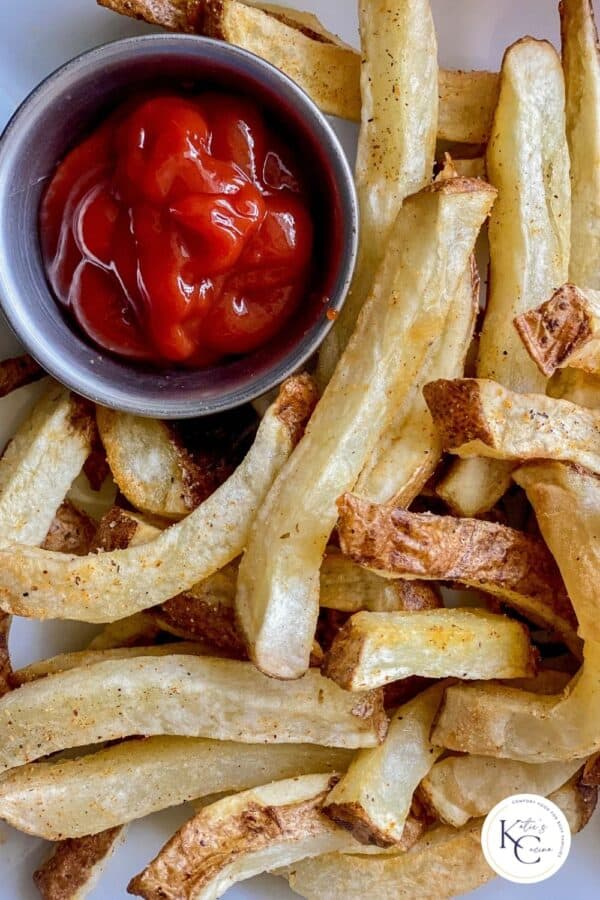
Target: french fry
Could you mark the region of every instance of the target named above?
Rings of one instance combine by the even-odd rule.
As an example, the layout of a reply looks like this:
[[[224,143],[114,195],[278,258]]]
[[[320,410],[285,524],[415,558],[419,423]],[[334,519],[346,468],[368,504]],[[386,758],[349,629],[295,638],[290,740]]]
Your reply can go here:
[[[565,284],[554,293],[551,298],[535,309],[522,314],[515,319],[515,326],[527,351],[542,373],[549,377],[559,368],[569,366],[582,369],[595,375],[600,375],[600,292],[589,289],[583,291],[572,284]]]
[[[548,384],[548,395],[560,399],[564,399],[581,406],[596,410],[600,409],[600,377],[575,369],[568,368],[558,371]]]
[[[170,895],[186,900],[216,900],[235,884],[276,866],[286,866],[298,860],[359,846],[347,832],[335,826],[322,812],[322,805],[330,789],[337,781],[337,775],[307,775],[255,788],[224,799],[204,808],[180,829],[146,868],[129,883],[128,891],[147,900],[158,900]]]
[[[583,466],[596,473],[600,473],[600,413],[586,409],[566,400],[558,400],[544,395],[515,393],[490,380],[480,379],[459,379],[452,381],[439,381],[426,384],[424,394],[445,448],[464,458],[477,456],[503,460],[555,459]]]
[[[418,797],[436,818],[449,825],[459,828],[467,823],[470,819],[484,816],[498,803],[510,795],[522,793],[532,793],[547,796],[562,786],[581,768],[583,760],[537,764],[523,763],[508,759],[496,759],[488,757],[466,755],[448,757],[435,763],[419,786]]]
[[[51,855],[34,873],[33,880],[43,900],[83,900],[96,885],[106,864],[119,842],[123,837],[123,829],[118,826],[103,832],[76,839],[69,839],[61,842],[55,846]]]
[[[565,761],[587,757],[600,749],[600,683],[598,677],[600,666],[600,644],[588,640],[584,647],[584,665],[561,695],[541,696],[507,687],[492,685],[456,685],[447,689],[438,720],[432,732],[432,741],[447,748],[479,755],[507,758],[529,763]]]
[[[241,791],[267,782],[306,774],[345,771],[353,755],[352,751],[306,744],[243,744],[231,742],[179,737],[153,737],[143,740],[129,740],[76,759],[38,762],[12,770],[0,778],[0,817],[21,830],[51,840],[81,837],[120,825],[154,812],[198,798],[226,791]]]
[[[274,483],[255,520],[238,579],[236,610],[253,661],[266,673],[285,678],[298,677],[306,670],[318,612],[319,572],[322,556],[337,518],[336,499],[353,486],[379,434],[409,393],[411,384],[427,360],[429,335],[441,326],[471,254],[476,236],[493,202],[494,191],[482,181],[455,179],[438,183],[406,201],[394,227],[385,258],[354,333],[312,417],[307,433]]]
[[[39,618],[64,618],[100,623],[113,621],[158,604],[188,589],[224,566],[240,553],[247,541],[249,529],[261,500],[297,441],[312,408],[316,390],[307,375],[292,377],[282,386],[278,399],[263,420],[251,450],[232,476],[189,516],[164,531],[150,543],[117,551],[78,557],[14,545],[0,549],[0,608],[21,615]],[[29,591],[34,583],[38,591]]]
[[[372,613],[356,613],[340,631],[326,657],[323,672],[347,691],[370,689],[413,675],[435,678],[457,677],[465,679],[488,679],[532,676],[536,667],[536,655],[529,641],[527,629],[519,623],[503,616],[478,609],[442,609],[417,612]]]
[[[10,692],[0,702],[0,772],[56,751],[136,734],[192,736],[247,742],[306,742],[353,748],[376,745],[384,738],[387,727],[381,691],[363,693],[360,697],[346,693],[313,669],[293,685],[270,680],[248,663],[227,659],[183,655],[110,660],[50,675]]]
[[[438,111],[438,91],[437,41],[429,0],[396,0],[383,4],[375,0],[359,0],[359,16],[362,56],[360,79],[362,105],[355,178],[359,204],[361,237],[354,276],[344,306],[319,351],[317,378],[322,387],[327,384],[355,328],[358,316],[369,294],[378,268],[382,261],[394,222],[405,198],[423,188],[431,181],[435,152]]]
[[[54,383],[35,407],[8,445],[0,462],[0,543],[4,546],[10,542],[38,545],[45,539],[57,509],[62,502],[73,480],[80,471],[90,449],[93,423],[87,404]]]
[[[531,464],[518,469],[514,477],[518,484],[525,490],[534,510],[540,530],[560,569],[576,613],[579,626],[579,634],[586,640],[600,641],[600,603],[597,596],[596,579],[600,566],[600,479],[584,470],[556,462]]]
[[[389,577],[431,579],[455,582],[496,596],[530,620],[557,634],[576,655],[581,655],[581,643],[577,636],[577,620],[555,561],[542,540],[506,526],[484,521],[414,513],[388,506],[378,506],[351,495],[345,495],[339,502],[338,529],[342,550],[356,562]]]
[[[600,754],[595,754],[586,762],[582,778],[583,783],[589,786],[596,787],[600,785]]]
[[[104,627],[101,632],[92,639],[88,646],[89,650],[106,650],[129,647],[139,645],[150,645],[158,635],[161,629],[153,615],[145,613],[138,613],[124,619],[119,620]]]
[[[358,752],[347,772],[328,794],[323,806],[325,813],[339,825],[348,830],[361,844],[374,844],[382,847],[395,846],[407,849],[403,842],[405,826],[411,807],[414,791],[442,751],[430,743],[429,737],[432,725],[444,692],[444,684],[433,686],[399,708],[391,719],[385,741],[378,747]]]
[[[84,556],[90,551],[96,530],[96,525],[90,517],[76,507],[69,501],[64,501],[57,511],[42,545],[44,549]]]
[[[108,649],[89,649],[81,651],[73,651],[57,655],[48,659],[38,661],[13,672],[10,678],[11,685],[16,688],[47,676],[113,660],[129,660],[141,657],[155,657],[183,655],[218,656],[214,648],[206,645],[184,641],[173,643],[168,643],[149,646],[135,646],[119,647]]]
[[[17,357],[6,359],[0,361],[0,398],[4,397],[21,387],[32,383],[42,378],[46,374],[42,368],[29,356],[25,354]]]
[[[442,456],[441,442],[423,395],[423,381],[417,381],[413,386],[413,398],[407,411],[403,411],[380,439],[356,484],[356,493],[380,503],[392,500],[398,505],[409,506],[435,471]],[[462,278],[448,313],[447,319],[437,341],[434,345],[433,358],[425,376],[429,379],[444,377],[459,377],[463,375],[466,356],[472,340],[479,303],[479,277],[473,256]]]
[[[278,7],[265,3],[251,5],[235,0],[206,4],[199,16],[197,4],[183,4],[174,0],[98,0],[99,4],[113,10],[172,30],[203,34],[235,44],[261,57],[282,70],[299,84],[325,113],[356,121],[361,119],[360,77],[361,73],[360,54],[329,33],[316,18],[287,7]],[[489,135],[498,92],[498,73],[479,71],[458,71],[441,69],[439,77],[439,113],[438,137],[450,141],[479,144],[486,141]]]
[[[496,875],[485,860],[481,846],[481,829],[484,822],[480,819],[471,821],[461,829],[439,826],[426,833],[409,852],[390,856],[370,857],[356,855],[328,854],[318,859],[297,862],[286,873],[293,891],[310,900],[320,900],[324,897],[343,897],[349,900],[376,897],[380,900],[396,900],[400,898],[427,900],[442,900],[460,896],[484,884]],[[566,815],[571,831],[576,834],[586,826],[594,810],[597,799],[597,791],[572,781],[549,796]]]
[[[8,644],[9,634],[11,622],[11,617],[3,613],[0,613],[0,698],[11,689],[11,682],[12,668]]]
[[[570,171],[572,200],[571,251],[569,278],[581,286],[600,290],[600,268],[598,264],[600,253],[600,117],[600,62],[598,52],[598,39],[591,0],[563,0],[559,5],[561,22],[562,58],[566,90],[566,123],[571,165]]]
[[[546,42],[524,38],[505,52],[500,79],[500,93],[486,159],[487,176],[498,190],[498,200],[493,209],[489,227],[490,253],[490,284],[477,364],[477,377],[494,379],[514,391],[545,393],[545,379],[526,352],[513,325],[513,319],[523,312],[538,305],[567,280],[570,242],[570,204],[569,159],[565,133],[564,86],[560,62],[554,49]],[[456,513],[475,517],[491,509],[509,486],[511,466],[507,463],[479,459],[475,461],[457,462],[437,488],[437,492]]]

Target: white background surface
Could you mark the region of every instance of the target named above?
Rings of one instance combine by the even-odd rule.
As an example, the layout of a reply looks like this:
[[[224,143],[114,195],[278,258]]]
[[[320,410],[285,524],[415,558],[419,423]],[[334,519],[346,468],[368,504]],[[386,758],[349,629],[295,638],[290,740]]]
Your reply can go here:
[[[79,52],[120,37],[152,31],[148,27],[96,7],[94,0],[0,0],[0,129],[23,97],[49,72]],[[506,45],[526,34],[558,41],[558,14],[554,0],[432,0],[438,32],[441,65],[459,68],[498,68]],[[514,885],[498,880],[470,895],[478,900],[594,900],[600,895],[600,812],[581,836],[575,837],[569,861],[552,880],[536,886]],[[164,812],[130,826],[126,842],[118,849],[92,896],[93,900],[118,900],[127,896],[125,886],[132,875],[139,871],[190,813],[185,808]],[[0,900],[32,900],[38,896],[31,882],[31,873],[47,852],[42,842],[20,835],[0,822]],[[17,665],[72,647],[81,647],[91,628],[60,623],[17,623],[11,647]],[[357,44],[356,0],[296,0],[295,5],[316,11],[327,26],[352,43]],[[270,900],[294,897],[282,880],[265,876],[232,890],[227,896],[233,900]],[[4,444],[36,393],[35,387],[0,401],[0,446]],[[0,319],[0,359],[17,350],[18,345]],[[354,137],[352,127],[342,123],[340,127],[345,146],[352,152]],[[379,892],[374,884],[371,900],[376,900]],[[596,12],[600,15],[600,0],[595,0]]]

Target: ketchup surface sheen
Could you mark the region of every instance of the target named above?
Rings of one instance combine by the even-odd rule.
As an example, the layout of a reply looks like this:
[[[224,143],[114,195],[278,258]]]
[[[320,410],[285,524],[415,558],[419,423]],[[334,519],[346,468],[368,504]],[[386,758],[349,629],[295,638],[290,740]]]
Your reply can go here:
[[[102,348],[121,356],[166,365],[207,366],[229,356],[249,353],[271,339],[294,312],[308,288],[313,239],[309,197],[296,154],[271,130],[260,108],[249,99],[220,93],[206,93],[196,96],[164,95],[131,103],[114,114],[65,157],[42,199],[40,218],[42,249],[48,278],[57,297],[87,335]]]

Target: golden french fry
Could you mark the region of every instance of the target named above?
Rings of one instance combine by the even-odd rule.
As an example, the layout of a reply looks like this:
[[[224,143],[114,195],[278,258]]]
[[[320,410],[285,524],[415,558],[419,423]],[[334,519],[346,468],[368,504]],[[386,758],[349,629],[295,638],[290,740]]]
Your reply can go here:
[[[355,614],[339,632],[325,660],[324,673],[347,691],[355,691],[374,688],[413,675],[435,678],[457,677],[467,679],[488,679],[522,677],[534,674],[536,667],[536,654],[529,641],[527,629],[520,623],[482,609],[441,609],[416,612],[371,613],[363,612]]]
[[[447,824],[458,828],[466,824],[470,819],[484,816],[498,803],[512,794],[531,793],[547,796],[567,782],[582,766],[583,760],[537,764],[529,764],[507,759],[496,759],[489,757],[465,755],[461,756],[451,756],[436,762],[421,782],[418,793],[419,798],[436,818]]]
[[[561,22],[562,56],[566,95],[566,123],[571,165],[570,169],[572,201],[570,279],[587,288],[600,289],[600,233],[598,227],[600,220],[600,62],[598,50],[598,39],[591,0],[563,0],[559,5]]]
[[[581,406],[591,409],[600,409],[600,377],[575,369],[569,368],[557,371],[548,384],[548,395],[560,399],[564,399]]]
[[[197,6],[166,0],[97,0],[102,6],[172,30],[203,34],[228,41],[254,53],[279,68],[296,81],[326,113],[357,121],[361,119],[360,54],[326,30],[316,17],[293,9],[266,3],[249,4],[236,0],[207,4],[199,16]],[[498,92],[498,73],[482,71],[458,71],[441,69],[438,89],[440,106],[438,137],[450,141],[479,144],[486,141],[489,135]]]
[[[479,456],[494,459],[515,461],[535,459],[555,459],[583,466],[596,473],[600,473],[600,413],[579,406],[566,400],[560,400],[540,394],[523,394],[510,391],[493,381],[484,379],[459,379],[451,381],[443,380],[426,384],[424,394],[443,443],[444,448],[464,458]]]
[[[515,326],[527,351],[542,373],[549,377],[559,368],[570,367],[582,369],[595,375],[600,375],[600,292],[589,289],[583,291],[572,284],[565,284],[554,293],[551,298],[536,308],[522,314],[515,319]]]
[[[164,531],[149,543],[116,551],[78,557],[14,545],[0,549],[0,608],[17,614],[39,618],[63,618],[102,623],[122,618],[167,600],[220,569],[238,555],[245,545],[257,508],[300,435],[314,403],[315,389],[310,377],[303,375],[288,379],[282,387],[278,398],[262,422],[251,450],[233,475],[189,516]],[[35,583],[37,591],[29,590]]]
[[[455,179],[441,182],[407,200],[398,216],[385,258],[354,333],[312,417],[307,433],[274,483],[255,520],[238,579],[236,610],[251,656],[261,670],[277,677],[296,678],[307,668],[318,613],[319,569],[326,545],[337,518],[336,499],[353,485],[380,433],[410,391],[410,385],[427,361],[429,335],[444,323],[449,305],[469,260],[477,234],[493,202],[494,191],[480,180]]]
[[[328,794],[323,806],[325,813],[339,825],[349,830],[355,838],[363,844],[375,844],[381,847],[395,846],[406,849],[404,844],[405,826],[411,807],[414,791],[442,751],[430,743],[429,737],[432,725],[444,692],[444,684],[433,686],[399,708],[392,717],[385,740],[379,747],[358,752],[347,772]]]
[[[247,663],[223,658],[175,655],[110,660],[51,675],[23,686],[0,699],[0,772],[56,751],[136,734],[194,736],[246,742],[306,742],[352,748],[375,745],[384,738],[387,727],[381,692],[365,692],[359,697],[343,691],[313,669],[293,684],[273,681]]]
[[[600,602],[598,598],[596,580],[600,567],[600,479],[584,470],[556,462],[531,464],[518,469],[514,476],[517,483],[524,488],[533,507],[540,530],[560,569],[576,613],[579,626],[579,634],[586,640],[600,641]]]
[[[513,325],[513,319],[522,312],[536,306],[567,280],[570,243],[570,203],[569,158],[565,132],[564,85],[560,61],[550,43],[524,38],[508,49],[504,57],[500,79],[500,93],[486,159],[487,176],[499,191],[489,224],[490,258],[490,284],[477,364],[477,377],[494,379],[514,391],[544,393],[546,381],[526,352]],[[455,463],[436,490],[455,512],[468,516],[476,516],[492,508],[509,486],[511,466],[504,461],[480,460]]]
[[[158,635],[161,629],[152,613],[137,613],[129,617],[119,620],[104,627],[101,632],[92,639],[88,646],[88,650],[106,650],[136,646],[150,645]]]
[[[322,387],[327,384],[355,328],[358,316],[368,296],[398,213],[405,198],[423,188],[431,181],[435,152],[438,111],[438,84],[437,41],[429,0],[401,0],[382,4],[376,0],[359,0],[359,15],[362,55],[360,78],[362,104],[355,177],[360,213],[360,244],[354,276],[345,304],[319,351],[317,378]]]
[[[581,655],[581,643],[577,635],[577,621],[556,563],[542,540],[506,526],[480,520],[412,513],[403,509],[372,504],[353,495],[345,495],[339,502],[338,530],[342,550],[356,562],[389,577],[429,579],[456,582],[492,594],[532,621],[557,634],[576,655]]]
[[[226,791],[240,791],[275,780],[313,773],[329,773],[346,769],[353,755],[350,750],[306,744],[244,744],[222,741],[180,737],[152,737],[144,740],[132,739],[75,759],[38,762],[12,770],[0,778],[0,817],[22,831],[52,840],[80,837],[123,824],[156,811],[198,798]]]
[[[298,860],[359,846],[350,834],[334,825],[322,812],[322,803],[339,776],[328,775],[307,775],[259,787],[223,799],[201,810],[177,832],[148,866],[129,883],[128,891],[147,900],[158,900],[169,894],[187,900],[217,900],[233,885],[275,867],[286,866]]]
[[[407,853],[375,857],[355,855],[329,854],[317,859],[298,862],[286,873],[293,891],[310,900],[321,900],[325,897],[342,897],[346,900],[362,900],[366,897],[376,897],[380,900],[396,900],[400,898],[427,900],[445,900],[468,893],[496,876],[486,862],[481,847],[482,819],[471,821],[461,829],[439,826],[426,833]],[[597,802],[597,791],[572,781],[549,796],[566,815],[571,831],[576,834],[588,823]]]
[[[34,872],[33,880],[43,900],[83,900],[96,885],[105,865],[123,836],[124,829],[118,826],[106,831],[76,839],[68,839],[56,844],[50,857]]]
[[[493,685],[458,685],[448,688],[432,737],[434,743],[453,749],[480,755],[508,758],[530,763],[565,761],[586,757],[600,749],[600,644],[588,640],[584,646],[584,665],[562,694],[542,696],[511,688]]]

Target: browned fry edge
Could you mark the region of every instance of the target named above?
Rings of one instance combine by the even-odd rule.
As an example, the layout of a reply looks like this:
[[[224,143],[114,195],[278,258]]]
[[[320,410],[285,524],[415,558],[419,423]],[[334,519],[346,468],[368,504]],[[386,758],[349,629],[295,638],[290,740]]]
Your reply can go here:
[[[365,641],[365,635],[356,636],[352,619],[352,616],[340,630],[335,638],[331,647],[325,657],[322,669],[323,674],[334,681],[345,690],[351,690],[353,686],[353,675],[359,667],[363,656]]]
[[[0,398],[4,397],[21,387],[28,385],[44,377],[46,373],[37,363],[33,358],[26,354],[20,356],[11,358],[0,361]]]
[[[77,839],[67,839],[57,843],[52,854],[33,874],[33,879],[44,900],[71,900],[81,889],[85,888],[96,866],[102,862],[110,854],[123,830],[123,826],[117,826],[102,832]]]
[[[441,438],[443,447],[449,450],[478,439],[488,446],[494,446],[494,440],[481,407],[479,383],[476,379],[441,379],[428,383],[423,388],[423,394]]]
[[[84,556],[90,552],[96,532],[97,525],[87,514],[80,510],[69,501],[65,501],[58,509],[42,546],[42,549]]]
[[[3,612],[0,612],[0,697],[7,693],[11,688],[10,678],[12,673],[12,669],[8,644],[11,621],[11,616]]]
[[[394,841],[384,832],[375,825],[359,802],[348,802],[346,803],[333,803],[326,806],[323,811],[339,826],[350,832],[360,844],[376,846],[386,848],[394,846],[402,850],[408,850],[417,842],[427,829],[427,822],[421,820],[413,815],[409,815],[405,823],[402,836],[400,841]]]
[[[600,753],[597,753],[588,759],[583,770],[582,781],[583,786],[596,787],[600,786]]]
[[[551,298],[536,308],[525,312],[514,319],[514,324],[529,355],[543,374],[549,377],[562,365],[572,352],[585,343],[592,333],[589,313],[585,297],[575,285],[568,283],[558,289]]]
[[[299,441],[310,418],[319,398],[318,390],[315,382],[307,372],[287,379],[281,386],[275,405],[274,413],[288,429],[291,440],[294,445]]]

